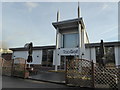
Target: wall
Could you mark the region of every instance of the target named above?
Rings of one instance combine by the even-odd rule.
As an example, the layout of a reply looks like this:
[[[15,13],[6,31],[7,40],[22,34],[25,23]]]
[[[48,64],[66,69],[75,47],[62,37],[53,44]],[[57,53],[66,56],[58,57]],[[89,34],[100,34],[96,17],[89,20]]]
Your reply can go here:
[[[60,59],[61,61],[60,57],[61,59],[61,55],[66,56],[70,56],[70,55],[74,56],[79,54],[79,49],[77,48],[62,48],[58,51],[59,50],[54,50],[53,61],[53,65],[60,65]],[[96,52],[94,47],[90,48],[86,48],[85,51],[85,55],[81,57],[84,59],[89,60],[93,60],[94,63],[96,63]],[[56,56],[54,55],[57,54]],[[64,52],[65,51],[67,52]],[[56,54],[56,52],[57,52],[57,53]],[[59,55],[58,56],[58,54],[59,54]]]
[[[34,50],[33,53],[32,57],[33,55],[33,62],[29,64],[41,64],[42,60],[42,50]],[[23,59],[27,59],[28,55],[28,52],[26,51],[14,51],[12,57],[14,59],[20,57],[25,58]]]
[[[60,62],[61,58],[59,54],[58,56],[58,50],[54,50],[53,55],[53,65],[60,65]]]
[[[84,58],[88,60],[93,60],[94,63],[96,63],[96,54],[95,47],[91,47],[93,48],[86,48],[85,50],[85,54]]]

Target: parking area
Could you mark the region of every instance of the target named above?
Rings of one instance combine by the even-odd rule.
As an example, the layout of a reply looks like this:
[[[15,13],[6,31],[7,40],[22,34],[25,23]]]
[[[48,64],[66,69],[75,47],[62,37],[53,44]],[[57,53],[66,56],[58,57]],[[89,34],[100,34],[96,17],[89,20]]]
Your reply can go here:
[[[51,83],[47,82],[39,81],[27,79],[17,78],[19,77],[13,77],[3,76],[2,79],[2,88],[67,88],[68,86],[60,84]]]
[[[60,83],[65,84],[65,73],[63,72],[55,72],[45,71],[43,72],[39,72],[39,73],[35,75],[32,75],[28,78],[32,79],[44,81],[47,81],[56,83]]]

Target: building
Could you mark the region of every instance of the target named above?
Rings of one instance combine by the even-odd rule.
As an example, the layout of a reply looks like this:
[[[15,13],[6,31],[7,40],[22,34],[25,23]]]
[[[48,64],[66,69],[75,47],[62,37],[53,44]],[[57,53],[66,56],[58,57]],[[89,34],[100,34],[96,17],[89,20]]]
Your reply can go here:
[[[35,64],[44,66],[48,67],[52,67],[55,66],[55,54],[56,46],[36,46],[38,47],[34,47],[33,50],[33,62],[29,64]],[[105,47],[106,55],[107,56],[106,63],[112,63],[116,65],[120,65],[120,59],[119,61],[120,55],[119,57],[120,46],[120,42],[106,42],[104,43]],[[85,48],[87,49],[86,53],[90,54],[88,55],[86,55],[86,59],[89,60],[94,60],[94,62],[98,63],[99,61],[99,55],[100,55],[99,51],[100,43],[88,43],[90,44],[85,44]],[[72,50],[72,49],[69,50],[68,48],[65,52],[64,50],[65,54],[66,55],[61,55],[61,57],[59,63],[60,64],[57,64],[59,69],[63,69],[65,66],[65,58],[73,59],[76,58],[76,55],[73,54],[77,52],[73,51]],[[12,58],[14,59],[20,57],[27,59],[28,54],[27,50],[23,47],[21,48],[11,48],[12,52],[13,50]],[[72,54],[70,56],[70,53],[74,53]],[[67,53],[69,54],[66,54]]]
[[[89,40],[85,27],[85,25],[82,17],[80,17],[79,5],[78,8],[78,18],[70,20],[60,21],[59,20],[59,11],[57,14],[57,22],[53,22],[52,25],[55,27],[56,31],[56,45],[52,46],[42,46],[34,47],[33,50],[33,62],[29,64],[36,64],[49,67],[55,66],[55,70],[60,69],[65,69],[66,63],[66,59],[72,60],[77,58],[82,59],[93,60],[94,63],[99,63],[100,57],[100,52],[99,47],[100,49],[100,43],[90,43]],[[119,54],[120,50],[120,42],[106,42],[104,43],[105,47],[105,53],[106,51],[105,58],[106,58],[105,63],[108,64],[116,65],[120,65],[120,58]],[[23,47],[19,48],[11,48],[10,50],[14,51],[13,52],[12,58],[14,59],[18,57],[21,57],[27,59],[28,54],[27,50]]]

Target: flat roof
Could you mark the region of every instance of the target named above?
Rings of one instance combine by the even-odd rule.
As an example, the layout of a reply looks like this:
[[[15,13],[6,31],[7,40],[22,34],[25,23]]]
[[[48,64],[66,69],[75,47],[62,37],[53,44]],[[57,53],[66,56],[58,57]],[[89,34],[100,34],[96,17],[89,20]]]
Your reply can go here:
[[[55,45],[51,45],[49,46],[37,46],[33,47],[33,50],[37,50],[50,49],[55,49],[57,47]],[[104,42],[104,46],[120,46],[120,41],[116,42]],[[100,45],[100,43],[87,43],[89,44],[85,44],[86,49],[87,48],[94,47],[99,47]],[[27,51],[27,49],[23,47],[18,47],[20,48],[10,48],[10,50],[15,51]]]
[[[82,26],[83,29],[85,26],[82,18],[83,17],[79,18],[67,20],[57,22],[53,22],[52,24],[57,30],[57,28],[62,29],[68,29],[71,28],[69,29],[74,28],[78,28],[78,24],[79,22]]]
[[[54,45],[50,45],[52,46],[37,46],[33,47],[33,50],[37,50],[50,49],[55,49],[56,46]],[[15,51],[27,51],[27,49],[23,47],[18,47],[20,48],[10,48],[10,50]]]
[[[116,42],[104,42],[104,46],[107,46],[105,47],[110,46],[120,46],[120,41]],[[84,45],[87,47],[96,47],[100,46],[100,43],[89,43]]]

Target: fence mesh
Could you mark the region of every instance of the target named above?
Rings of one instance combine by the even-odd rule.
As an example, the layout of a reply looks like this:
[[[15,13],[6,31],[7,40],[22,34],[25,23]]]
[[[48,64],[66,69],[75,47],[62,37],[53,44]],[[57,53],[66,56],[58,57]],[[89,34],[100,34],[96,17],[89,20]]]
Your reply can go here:
[[[119,68],[114,66],[110,66],[102,67],[104,66],[100,67],[97,65],[95,65],[94,70],[94,82],[95,88],[118,88],[118,83],[119,71],[118,73]]]
[[[92,78],[91,73],[91,69],[92,71],[91,66],[91,62],[90,62],[86,60],[74,60],[72,61],[68,60],[67,63],[67,69],[66,73],[67,73],[66,79],[66,83],[69,85],[77,86],[84,87],[91,87]]]
[[[113,88],[117,89],[119,84],[117,83],[120,83],[120,67],[114,66],[99,66],[98,64],[94,64],[94,63],[87,60],[79,59],[80,60],[75,60],[71,61],[67,60],[66,63],[67,67],[66,65],[66,84],[69,85],[76,86],[85,87],[100,88]]]

